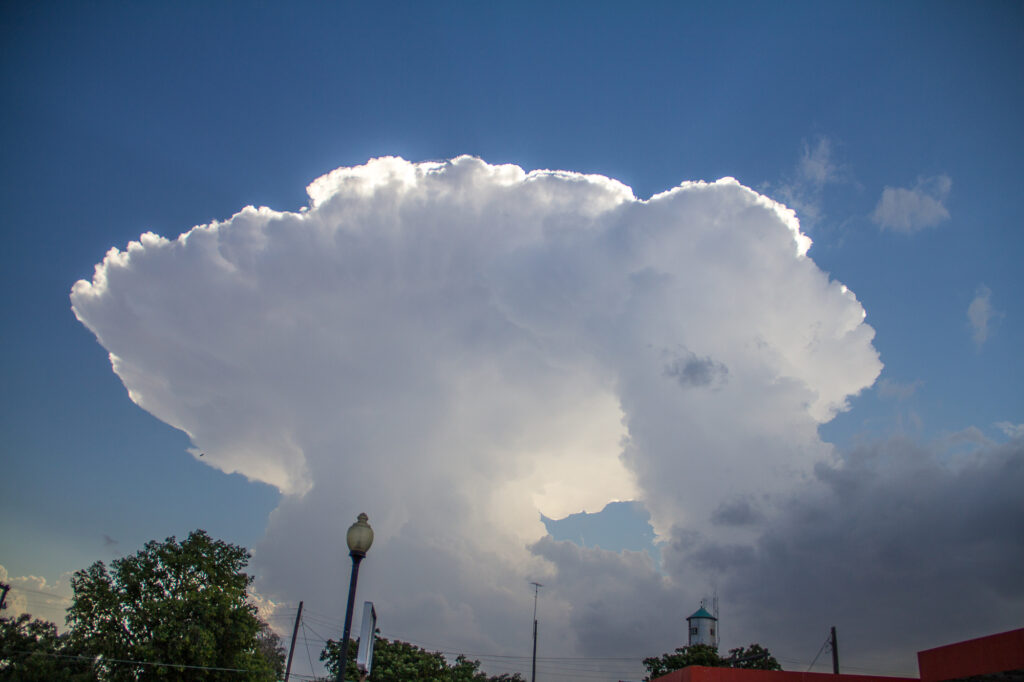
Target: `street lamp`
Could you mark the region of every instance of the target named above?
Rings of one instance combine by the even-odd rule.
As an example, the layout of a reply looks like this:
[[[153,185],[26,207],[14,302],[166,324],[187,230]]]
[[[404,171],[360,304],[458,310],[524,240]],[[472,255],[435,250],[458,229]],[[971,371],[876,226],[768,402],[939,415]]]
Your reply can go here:
[[[372,544],[374,536],[373,531],[368,522],[368,516],[364,513],[360,513],[356,521],[348,530],[346,538],[352,560],[352,569],[347,604],[343,638],[337,682],[344,682],[345,669],[350,638],[351,625],[358,574],[359,565]]]

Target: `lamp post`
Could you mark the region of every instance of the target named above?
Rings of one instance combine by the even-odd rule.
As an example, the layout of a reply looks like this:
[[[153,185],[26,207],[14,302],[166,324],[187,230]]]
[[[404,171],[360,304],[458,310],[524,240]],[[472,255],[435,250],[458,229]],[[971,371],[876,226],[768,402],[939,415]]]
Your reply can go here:
[[[358,574],[359,565],[372,544],[374,536],[373,531],[368,522],[368,516],[364,513],[360,513],[356,521],[348,530],[346,538],[352,560],[352,570],[348,596],[340,661],[336,682],[344,682],[350,636],[351,626]]]

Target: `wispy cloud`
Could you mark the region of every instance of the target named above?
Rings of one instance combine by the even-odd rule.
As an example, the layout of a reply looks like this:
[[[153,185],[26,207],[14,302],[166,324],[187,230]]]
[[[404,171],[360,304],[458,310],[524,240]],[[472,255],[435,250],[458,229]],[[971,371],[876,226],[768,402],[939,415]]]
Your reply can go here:
[[[881,197],[870,218],[883,229],[888,229],[907,234],[911,234],[936,225],[945,220],[949,219],[950,215],[944,204],[950,193],[952,182],[948,175],[944,174],[929,178],[920,178],[913,189],[885,187]]]
[[[878,382],[876,390],[880,397],[898,400],[905,400],[911,397],[925,382],[919,380],[903,383],[893,380],[887,378],[883,378]]]
[[[801,145],[800,157],[792,174],[785,178],[774,188],[769,185],[767,189],[778,195],[785,203],[796,211],[802,222],[809,227],[815,226],[824,216],[823,197],[826,186],[849,181],[849,173],[845,166],[836,161],[833,138],[822,135],[810,141],[804,140]]]
[[[967,312],[968,321],[972,330],[972,337],[976,347],[980,349],[983,344],[987,341],[994,325],[1004,314],[994,309],[991,302],[992,291],[986,286],[981,284],[977,289],[974,297],[968,307]]]
[[[820,135],[813,144],[803,141],[802,151],[798,167],[798,178],[804,183],[811,187],[819,189],[830,183],[839,181],[842,175],[840,166],[836,163],[833,157],[833,144],[830,138]]]
[[[1015,424],[1011,422],[1005,421],[994,424],[994,425],[1010,438],[1024,438],[1024,423],[1019,424]]]

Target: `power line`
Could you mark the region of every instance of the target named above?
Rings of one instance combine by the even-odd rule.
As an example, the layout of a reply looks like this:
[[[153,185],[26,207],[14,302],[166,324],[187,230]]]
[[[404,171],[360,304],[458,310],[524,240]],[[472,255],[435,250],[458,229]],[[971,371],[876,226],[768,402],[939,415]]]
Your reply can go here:
[[[18,654],[53,657],[57,658],[90,661],[96,663],[116,663],[168,667],[183,669],[208,670],[212,671],[229,672],[258,673],[258,670],[184,664],[109,658],[101,656],[94,657],[68,654],[61,654],[37,651],[17,651],[11,653]]]
[[[462,655],[475,658],[498,658],[514,660],[531,660],[533,656],[525,655],[507,655],[476,652],[456,649],[450,646],[429,643],[414,637],[408,637],[399,632],[389,632],[390,639],[401,641],[418,646],[424,649],[448,655]],[[578,657],[538,656],[537,661],[555,662],[560,661],[641,661],[643,656],[597,657]]]
[[[326,644],[329,639],[324,637],[318,632],[310,626],[307,628],[315,635],[320,639],[315,641],[320,641]]]
[[[309,660],[311,674],[315,670],[309,649],[309,640],[305,637],[305,633],[306,627],[305,623],[302,623],[302,626],[304,634],[305,647],[307,652],[307,656]]]
[[[11,591],[14,592],[20,591],[29,592],[53,599],[68,602],[72,601],[70,597],[68,597],[29,588],[20,587],[14,586]]]
[[[808,665],[807,672],[811,670],[818,659],[819,656],[830,643],[830,638],[827,638],[823,643],[809,666]]]
[[[604,679],[616,670],[631,674],[641,669],[638,657],[537,657],[538,671],[559,677],[585,679]],[[522,666],[514,665],[532,660],[532,656],[481,653],[469,651],[460,651],[448,646],[438,646],[429,644],[417,639],[403,637],[401,633],[395,633],[391,639],[405,642],[452,658],[459,655],[463,655],[470,659],[478,660],[492,670],[496,668],[521,672]],[[308,611],[303,611],[304,618],[301,625],[305,633],[303,639],[306,643],[308,656],[312,667],[311,656],[308,649],[310,642],[322,644],[328,640],[311,625],[307,623],[305,617]]]

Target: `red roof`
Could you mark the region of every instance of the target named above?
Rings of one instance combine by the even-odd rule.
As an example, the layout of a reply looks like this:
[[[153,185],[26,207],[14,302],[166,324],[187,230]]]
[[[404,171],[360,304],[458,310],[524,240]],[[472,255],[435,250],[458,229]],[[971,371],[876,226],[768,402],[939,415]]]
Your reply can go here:
[[[895,682],[893,681],[906,682],[906,678],[866,675],[860,675],[781,671],[772,671],[718,667],[691,666],[671,672],[666,675],[656,678],[651,682]]]
[[[919,652],[918,657],[919,668],[922,682],[938,682],[944,680],[952,680],[980,675],[1014,671],[1024,671],[1024,628],[956,643]]]

